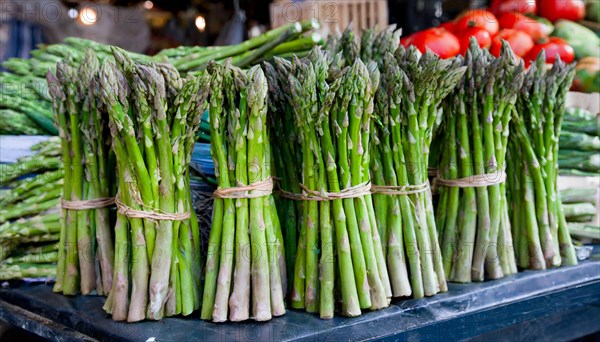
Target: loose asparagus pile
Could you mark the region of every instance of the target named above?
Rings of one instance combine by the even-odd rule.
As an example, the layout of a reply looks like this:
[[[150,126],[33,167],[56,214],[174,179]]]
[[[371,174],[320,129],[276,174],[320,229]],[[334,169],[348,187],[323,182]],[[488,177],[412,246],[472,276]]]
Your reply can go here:
[[[35,145],[30,148],[36,153],[33,155],[21,158],[16,163],[10,164],[0,164],[0,186],[8,185],[13,181],[23,176],[33,173],[38,173],[58,169],[62,167],[62,164],[59,157],[60,153],[60,139],[56,138],[52,138]]]
[[[185,46],[163,50],[157,54],[156,58],[165,57],[182,73],[204,69],[210,60],[221,64],[230,58],[233,65],[240,67],[248,67],[264,60],[271,60],[274,56],[287,57],[294,55],[304,55],[315,45],[322,44],[322,40],[319,34],[315,33],[302,37],[303,33],[319,28],[319,24],[315,20],[291,23],[268,31],[259,36],[255,37],[236,45],[227,46],[193,47]]]
[[[400,47],[394,56],[388,53],[379,67],[383,76],[376,100],[377,123],[375,127],[374,147],[371,165],[376,194],[374,202],[377,221],[387,246],[387,260],[395,296],[411,296],[420,298],[447,291],[446,276],[443,266],[430,189],[428,185],[428,160],[433,128],[439,114],[440,103],[455,87],[462,78],[466,68],[461,66],[462,59],[444,61],[429,52],[422,56],[417,50]]]
[[[257,65],[245,73],[226,61],[225,65],[209,64],[208,71],[212,92],[210,96],[211,148],[218,185],[215,195],[212,224],[208,247],[202,312],[201,319],[211,319],[216,322],[248,320],[251,316],[255,321],[264,321],[285,314],[284,300],[286,283],[286,272],[282,236],[274,200],[270,193],[271,184],[271,150],[266,126],[267,104],[267,81],[262,70]]]
[[[57,164],[54,168],[31,177],[5,183],[7,188],[0,190],[0,254],[0,280],[20,278],[37,278],[55,276],[57,251],[61,223],[58,207],[62,190],[63,176],[61,165]],[[32,147],[38,154],[26,159],[36,159],[40,155],[50,154],[51,150],[59,151],[60,147],[58,139],[50,139]],[[23,172],[30,173],[24,169],[19,170]]]
[[[560,195],[563,205],[563,209],[566,221],[570,224],[573,223],[586,223],[592,221],[597,212],[596,208],[598,195],[598,189],[592,188],[574,188],[560,191]]]
[[[0,226],[0,280],[27,278],[39,278],[54,277],[56,272],[56,264],[58,257],[58,243],[61,224],[58,208],[52,208],[43,212],[19,218],[11,222],[6,222]]]
[[[557,60],[550,70],[546,71],[544,53],[541,53],[526,74],[513,118],[509,148],[508,167],[510,199],[513,206],[511,216],[518,265],[523,268],[542,269],[564,265],[575,265],[577,261],[567,226],[559,193],[557,191],[559,138],[564,110],[565,98],[574,74],[574,67]]]
[[[10,58],[1,64],[10,71],[0,73],[0,134],[24,134],[57,135],[58,131],[53,124],[53,115],[52,100],[48,90],[48,86],[45,77],[48,70],[55,71],[57,61],[62,61],[72,66],[78,66],[82,61],[87,49],[92,49],[97,57],[101,60],[112,57],[109,46],[84,39],[71,37],[65,39],[64,43],[42,46],[31,52],[32,57],[27,59],[19,58]],[[139,54],[128,53],[137,60],[148,60],[152,57]]]
[[[560,137],[558,160],[561,174],[579,175],[586,176],[596,176],[600,175],[600,117],[597,115],[583,109],[577,108],[567,108],[565,112],[562,127],[563,131]]]
[[[441,245],[444,262],[444,269],[451,281],[463,283],[488,279],[495,279],[518,272],[514,260],[505,181],[505,163],[510,121],[524,75],[523,64],[516,65],[511,49],[504,43],[500,57],[495,58],[473,41],[464,61],[467,71],[463,80],[445,104],[447,116],[443,127],[445,136],[440,171],[440,178],[449,182],[440,181],[440,196],[437,212],[438,228],[443,236]],[[462,184],[453,184],[452,180],[462,179]]]
[[[146,318],[155,320],[178,314],[188,315],[200,306],[200,283],[201,273],[200,236],[196,218],[191,202],[188,167],[197,131],[200,123],[209,84],[207,77],[182,79],[172,66],[165,64],[136,64],[120,49],[112,48],[117,65],[105,61],[97,77],[99,85],[96,96],[101,98],[109,117],[109,125],[118,166],[117,221],[115,225],[115,256],[113,286],[104,308],[116,320],[138,321]]]
[[[92,200],[107,199],[114,194],[114,181],[110,171],[115,163],[110,151],[110,135],[108,131],[106,112],[97,101],[97,76],[100,62],[90,48],[78,68],[74,68],[63,62],[58,62],[56,76],[49,71],[47,79],[62,143],[62,161],[65,166],[64,171],[63,200],[75,203]],[[80,208],[65,207],[63,202],[63,226],[61,230],[59,249],[60,254],[54,291],[72,295],[80,292],[85,295],[94,292],[101,294],[108,294],[112,286],[113,242],[108,204],[88,207],[84,205]]]
[[[563,203],[563,208],[565,219],[568,225],[570,234],[574,239],[581,241],[600,240],[600,226],[596,217],[597,213],[597,206],[600,205],[600,195],[597,188],[573,188],[560,191],[560,196]]]
[[[32,57],[27,59],[19,58],[10,58],[1,64],[10,71],[0,73],[0,134],[57,135],[58,131],[53,124],[53,114],[52,101],[45,78],[48,69],[55,73],[56,63],[61,61],[75,67],[81,63],[87,49],[92,49],[100,61],[113,59],[110,46],[83,39],[70,37],[60,44],[42,46],[31,52]],[[312,47],[324,43],[319,33],[308,32],[320,26],[314,20],[300,23],[293,23],[272,30],[237,45],[208,47],[186,46],[163,50],[154,57],[128,52],[128,56],[134,60],[147,62],[154,61],[158,62],[171,61],[181,73],[196,72],[203,69],[209,61],[214,60],[220,63],[231,57],[235,66],[247,67],[265,60],[272,60],[274,56],[290,58],[294,55],[306,55]],[[198,139],[207,142],[210,134],[208,123],[204,122],[201,127]]]

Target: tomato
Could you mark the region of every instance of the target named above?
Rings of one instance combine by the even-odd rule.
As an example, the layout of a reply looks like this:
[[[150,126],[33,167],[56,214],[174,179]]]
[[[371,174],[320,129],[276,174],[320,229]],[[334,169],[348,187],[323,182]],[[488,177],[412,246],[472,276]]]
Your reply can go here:
[[[483,28],[490,33],[491,36],[495,36],[499,30],[499,24],[497,18],[490,12],[486,10],[478,9],[473,9],[467,11],[462,14],[456,19],[455,32],[462,32],[472,27],[479,27]]]
[[[455,33],[455,22],[451,21],[450,21],[443,23],[437,27],[445,29],[450,32]]]
[[[456,56],[459,52],[460,48],[460,44],[457,37],[453,34],[445,29],[439,28],[431,28],[413,34],[405,38],[403,42],[401,39],[401,44],[406,47],[412,44],[424,54],[428,49],[439,56],[441,58],[450,58]]]
[[[573,21],[579,21],[585,17],[585,4],[583,0],[538,0],[539,11],[539,15],[553,22],[561,19],[565,19]]]
[[[507,13],[516,12],[525,14],[529,13],[534,15],[537,11],[536,0],[493,0],[490,7],[490,11],[497,16]]]
[[[502,29],[499,33],[493,40],[490,50],[491,54],[497,57],[500,55],[502,46],[502,40],[506,40],[512,49],[514,54],[518,57],[522,57],[526,55],[534,46],[534,42],[532,38],[527,34],[523,32],[512,29]]]
[[[485,29],[478,27],[474,27],[465,31],[463,35],[459,36],[460,44],[460,54],[464,55],[469,48],[470,44],[470,38],[473,37],[476,39],[480,47],[486,49],[490,47],[492,43],[492,39],[489,33]]]
[[[551,64],[555,62],[558,55],[563,62],[569,63],[573,62],[575,58],[575,52],[573,48],[564,40],[560,38],[556,37],[550,37],[546,43],[535,45],[527,54],[524,58],[527,64],[536,59],[541,51],[545,49],[546,57],[546,63]]]
[[[546,24],[533,18],[527,16],[516,12],[505,13],[500,16],[499,21],[500,27],[504,29],[513,29],[522,31],[528,34],[537,42],[547,37],[551,33],[553,28],[550,23]]]
[[[402,45],[405,47],[408,47],[412,42],[415,34],[411,34],[411,35],[404,37],[401,38],[400,43]]]

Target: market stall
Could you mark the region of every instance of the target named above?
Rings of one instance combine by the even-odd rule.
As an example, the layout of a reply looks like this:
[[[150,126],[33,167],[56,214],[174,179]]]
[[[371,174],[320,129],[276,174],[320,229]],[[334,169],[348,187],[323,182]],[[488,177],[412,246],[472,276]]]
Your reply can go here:
[[[381,9],[376,24],[354,16],[374,15],[376,4],[344,3],[344,14],[361,23],[332,33],[315,19],[289,21],[237,44],[222,46],[177,46],[148,55],[72,36],[60,43],[40,46],[27,58],[9,58],[1,64],[7,71],[0,73],[0,293],[0,320],[52,340],[129,340],[202,339],[211,340],[418,339],[483,340],[505,336],[517,340],[570,340],[600,333],[600,327],[594,320],[600,299],[600,216],[599,36],[583,18],[594,20],[594,5],[572,0],[562,8],[554,1],[492,2],[489,8],[469,9],[437,27],[405,35],[397,25],[381,26]]]

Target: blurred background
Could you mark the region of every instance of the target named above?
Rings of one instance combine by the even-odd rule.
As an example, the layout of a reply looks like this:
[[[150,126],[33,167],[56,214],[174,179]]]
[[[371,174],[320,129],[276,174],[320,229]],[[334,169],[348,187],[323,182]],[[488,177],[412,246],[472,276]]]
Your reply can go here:
[[[199,0],[185,1],[163,0],[105,0],[89,1],[67,0],[0,0],[0,55],[2,60],[12,57],[28,57],[28,52],[40,43],[57,43],[70,36],[80,37],[123,47],[131,51],[153,54],[162,49],[183,45],[223,45],[237,43],[268,30],[274,23],[298,20],[300,8],[308,3],[301,1],[237,0]],[[486,0],[376,0],[361,2],[375,3],[378,9],[377,16],[403,27],[406,33],[433,26],[453,17],[463,9],[487,6]],[[331,1],[324,7],[309,7],[312,13],[339,26],[341,20],[335,20],[337,8],[332,5],[337,2]],[[334,29],[336,25],[330,25],[327,29]]]

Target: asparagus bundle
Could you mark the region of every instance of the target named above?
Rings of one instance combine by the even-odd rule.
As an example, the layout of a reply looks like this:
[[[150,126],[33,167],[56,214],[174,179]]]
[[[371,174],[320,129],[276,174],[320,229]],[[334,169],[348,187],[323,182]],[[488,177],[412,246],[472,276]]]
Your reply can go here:
[[[99,84],[98,93],[108,114],[113,147],[118,167],[117,221],[115,225],[115,259],[112,289],[104,307],[114,320],[140,321],[146,318],[155,320],[178,314],[188,315],[200,306],[200,237],[196,218],[191,202],[188,167],[208,88],[207,77],[182,79],[174,68],[167,64],[136,64],[120,49],[112,48],[117,65],[105,61],[98,76]]]
[[[110,172],[111,164],[110,141],[105,111],[100,108],[95,95],[96,79],[100,63],[92,50],[88,50],[82,62],[77,69],[58,61],[56,76],[49,72],[47,78],[62,142],[62,161],[65,165],[63,188],[63,225],[59,247],[60,254],[54,291],[70,295],[80,292],[85,295],[95,291],[99,294],[108,294],[112,285],[113,243],[108,206],[112,204],[111,196],[114,187]]]
[[[504,43],[500,57],[495,58],[472,41],[464,61],[467,70],[464,79],[446,103],[447,116],[444,121],[443,157],[440,163],[441,174],[437,184],[442,185],[438,207],[438,227],[442,236],[442,249],[445,271],[451,281],[462,283],[487,279],[497,279],[517,272],[512,252],[512,245],[505,180],[505,163],[510,121],[519,90],[523,81],[524,69],[522,64],[516,65],[511,49]]]
[[[282,236],[279,221],[271,191],[271,149],[266,129],[267,99],[267,82],[263,72],[257,65],[245,73],[228,62],[224,65],[208,64],[212,92],[210,97],[211,147],[218,187],[214,194],[215,200],[207,256],[203,304],[201,318],[217,322],[246,320],[251,317],[258,321],[264,321],[285,314],[284,300],[286,272]]]
[[[284,164],[278,168],[284,174],[281,186],[286,194],[300,203],[288,203],[288,209],[296,214],[294,220],[286,221],[286,239],[295,234],[297,225],[300,231],[295,258],[295,267],[292,282],[291,304],[293,308],[303,308],[310,312],[318,312],[321,318],[333,318],[336,301],[341,302],[341,314],[345,316],[359,316],[362,309],[380,309],[388,306],[392,293],[380,238],[375,223],[372,199],[369,190],[369,142],[373,99],[379,80],[379,73],[374,62],[367,67],[355,54],[344,61],[349,65],[341,70],[335,58],[319,49],[313,49],[307,59],[295,59],[292,64],[282,59],[276,59],[276,67],[265,65],[272,90],[276,118],[274,128],[277,146],[284,149]],[[349,51],[356,51],[354,41],[348,38],[343,46]],[[288,148],[290,136],[296,141]]]
[[[563,265],[573,265],[577,263],[557,187],[558,168],[557,161],[559,139],[566,95],[574,75],[574,67],[557,60],[549,71],[545,68],[545,53],[541,53],[527,72],[521,90],[511,128],[511,136],[508,163],[509,173],[512,177],[509,181],[510,198],[513,205],[511,216],[518,265],[523,268],[542,269]]]
[[[428,173],[429,147],[431,143],[433,127],[439,113],[440,102],[455,88],[465,71],[460,59],[444,61],[429,52],[421,56],[417,50],[400,47],[394,55],[386,53],[380,67],[383,76],[375,101],[377,118],[375,127],[373,155],[371,159],[371,171],[373,175],[375,197],[374,202],[377,221],[386,242],[388,266],[395,296],[412,296],[419,298],[447,291],[446,278],[442,263],[433,211],[432,196],[428,184]]]

